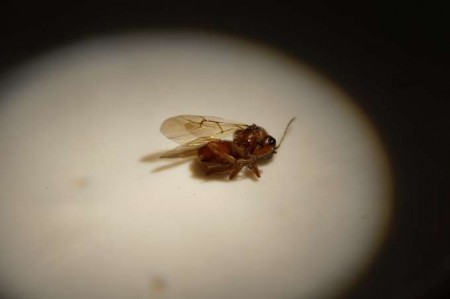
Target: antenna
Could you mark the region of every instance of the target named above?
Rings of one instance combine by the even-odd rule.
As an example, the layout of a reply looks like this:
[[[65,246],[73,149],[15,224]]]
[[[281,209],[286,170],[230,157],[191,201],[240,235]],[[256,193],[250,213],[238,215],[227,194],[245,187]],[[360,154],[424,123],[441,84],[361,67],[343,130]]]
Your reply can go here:
[[[278,145],[275,149],[278,149],[281,145],[284,139],[289,128],[291,124],[295,119],[295,117],[293,117],[288,123],[285,129],[279,144]]]

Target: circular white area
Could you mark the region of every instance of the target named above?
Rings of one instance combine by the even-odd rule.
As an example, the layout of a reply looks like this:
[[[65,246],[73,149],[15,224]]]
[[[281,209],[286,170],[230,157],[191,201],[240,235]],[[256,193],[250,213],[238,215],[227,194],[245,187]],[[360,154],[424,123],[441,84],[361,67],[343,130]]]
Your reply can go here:
[[[309,68],[262,46],[241,40],[206,34],[172,33],[127,35],[91,40],[49,54],[25,65],[9,76],[0,89],[0,240],[0,285],[8,286],[4,292],[23,298],[185,298],[278,298],[331,298],[346,289],[363,273],[379,249],[390,216],[391,176],[386,157],[374,129],[345,93]],[[180,114],[211,115],[262,126],[278,140],[291,116],[296,118],[274,160],[260,167],[262,177],[257,181],[244,172],[234,181],[201,175],[194,163],[155,159],[159,154],[176,146],[159,132],[160,125],[166,118]]]

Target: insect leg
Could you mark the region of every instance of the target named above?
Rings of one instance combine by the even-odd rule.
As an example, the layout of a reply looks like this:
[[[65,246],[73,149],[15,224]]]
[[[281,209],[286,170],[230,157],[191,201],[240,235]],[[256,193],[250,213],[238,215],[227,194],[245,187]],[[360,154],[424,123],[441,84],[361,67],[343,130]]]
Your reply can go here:
[[[220,165],[209,167],[207,171],[206,170],[206,175],[218,174],[228,172],[232,170],[233,170],[234,166],[231,164],[223,164],[225,165]]]
[[[200,159],[204,162],[216,162],[220,164],[234,164],[236,163],[236,159],[231,155],[229,153],[226,147],[224,147],[224,142],[218,141],[216,142],[210,142],[204,146],[207,150],[205,151],[202,150],[203,148],[199,150],[199,155]],[[209,149],[209,154],[208,152]]]
[[[260,177],[260,173],[258,168],[256,164],[252,164],[248,165],[248,167],[258,178]]]
[[[230,180],[234,179],[239,173],[242,170],[243,166],[244,165],[237,164],[235,165],[234,165],[232,169],[233,169],[233,170],[229,177]]]

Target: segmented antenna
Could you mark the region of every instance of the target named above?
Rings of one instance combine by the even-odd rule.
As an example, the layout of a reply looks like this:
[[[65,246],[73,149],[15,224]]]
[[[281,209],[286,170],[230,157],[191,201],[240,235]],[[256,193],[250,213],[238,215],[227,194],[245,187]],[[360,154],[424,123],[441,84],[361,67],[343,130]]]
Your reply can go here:
[[[291,124],[296,118],[294,116],[288,123],[285,129],[281,139],[278,145],[275,149],[278,149],[281,145],[284,139],[289,128]]]

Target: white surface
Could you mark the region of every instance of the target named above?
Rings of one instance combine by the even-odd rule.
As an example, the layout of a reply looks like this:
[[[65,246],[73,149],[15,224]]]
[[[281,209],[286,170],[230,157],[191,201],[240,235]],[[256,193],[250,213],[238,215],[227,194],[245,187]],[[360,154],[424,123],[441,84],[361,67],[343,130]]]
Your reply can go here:
[[[9,286],[3,291],[25,298],[306,298],[331,298],[353,283],[367,267],[379,248],[390,216],[391,177],[386,158],[375,131],[345,93],[307,67],[261,46],[240,40],[211,35],[162,33],[121,36],[85,41],[38,58],[16,70],[2,85],[0,107],[0,284]],[[257,181],[243,175],[234,181],[218,178],[209,179],[201,175],[196,164],[154,159],[159,153],[177,146],[159,133],[162,120],[178,114],[211,115],[261,125],[278,140],[291,116],[297,117],[278,153],[271,162],[261,166],[262,177]]]

